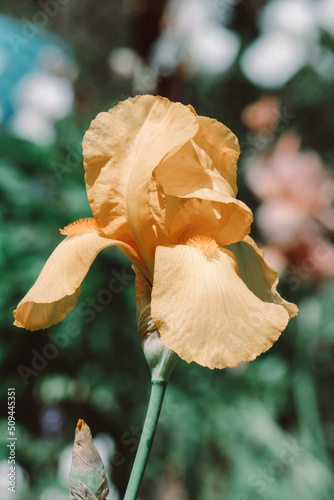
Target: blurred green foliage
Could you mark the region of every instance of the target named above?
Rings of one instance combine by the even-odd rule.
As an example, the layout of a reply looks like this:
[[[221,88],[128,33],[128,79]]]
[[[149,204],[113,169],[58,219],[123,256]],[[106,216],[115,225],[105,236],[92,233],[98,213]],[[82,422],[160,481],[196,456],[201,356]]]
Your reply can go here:
[[[61,479],[59,463],[62,451],[72,443],[78,417],[86,420],[94,434],[105,433],[114,439],[115,449],[109,465],[112,481],[121,497],[126,487],[147,405],[150,379],[136,330],[134,280],[129,278],[121,293],[113,295],[108,304],[101,306],[101,290],[107,290],[111,272],[131,274],[130,266],[117,248],[107,249],[99,255],[84,282],[78,305],[63,322],[45,332],[30,333],[12,327],[12,311],[35,280],[46,259],[61,240],[58,229],[74,220],[91,215],[85,191],[81,153],[81,138],[95,115],[131,93],[131,86],[110,76],[106,61],[112,48],[125,45],[135,48],[145,60],[156,36],[163,2],[157,10],[152,2],[147,2],[149,15],[126,7],[132,2],[80,2],[72,0],[60,14],[51,19],[48,28],[61,35],[74,49],[80,71],[76,84],[76,113],[57,123],[57,141],[46,149],[4,134],[0,141],[0,166],[1,222],[0,245],[1,278],[0,287],[1,332],[0,345],[2,414],[0,419],[1,437],[0,460],[7,460],[6,440],[7,436],[6,405],[8,387],[16,387],[17,462],[25,470],[19,500],[68,498],[68,489]],[[334,448],[334,281],[327,281],[315,286],[306,280],[293,295],[283,283],[281,290],[286,299],[299,302],[301,312],[270,351],[251,363],[221,372],[179,362],[168,389],[159,427],[141,492],[141,499],[172,498],[176,500],[280,500],[300,498],[304,500],[331,500],[334,489],[332,463]],[[329,166],[334,166],[333,136],[334,132],[332,82],[322,79],[310,68],[304,68],[277,93],[294,117],[292,125],[302,136],[304,145],[318,151]],[[236,133],[247,154],[248,134],[240,119],[242,108],[259,97],[261,91],[248,82],[235,64],[228,74],[212,79],[199,76],[182,82],[178,97],[184,104],[190,102],[199,113],[220,119]],[[245,47],[256,35],[255,17],[263,2],[252,3],[252,9],[246,9],[240,1],[235,8],[233,24]],[[3,10],[20,18],[33,16],[39,2],[4,2]],[[258,202],[245,186],[241,168],[239,197],[254,209]],[[159,83],[157,91],[169,96],[170,83],[167,79]],[[19,365],[35,370],[20,378]],[[333,50],[334,40],[324,36],[323,42]]]

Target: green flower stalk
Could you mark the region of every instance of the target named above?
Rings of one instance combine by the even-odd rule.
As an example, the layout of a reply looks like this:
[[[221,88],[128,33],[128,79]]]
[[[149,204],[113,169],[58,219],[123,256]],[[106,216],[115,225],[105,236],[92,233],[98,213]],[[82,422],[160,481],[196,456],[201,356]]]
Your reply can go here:
[[[141,273],[135,269],[136,273],[136,293],[138,329],[142,344],[143,351],[148,365],[151,372],[151,394],[141,437],[135,460],[125,495],[124,500],[135,500],[137,497],[151,449],[159,418],[167,385],[171,374],[179,358],[174,352],[164,346],[157,329],[152,319],[150,310],[151,292],[151,285]]]

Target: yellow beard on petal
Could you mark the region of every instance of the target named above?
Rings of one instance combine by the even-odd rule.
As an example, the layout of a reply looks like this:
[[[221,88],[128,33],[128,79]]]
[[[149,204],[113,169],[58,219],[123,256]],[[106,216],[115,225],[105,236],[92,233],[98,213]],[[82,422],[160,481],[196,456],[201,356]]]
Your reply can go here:
[[[62,235],[70,236],[90,232],[96,232],[103,233],[94,218],[84,218],[86,219],[81,219],[70,224],[66,226],[62,229],[59,230]]]
[[[207,257],[212,258],[217,256],[219,247],[215,239],[208,235],[197,235],[188,239],[185,243],[187,245],[198,249],[202,251]]]

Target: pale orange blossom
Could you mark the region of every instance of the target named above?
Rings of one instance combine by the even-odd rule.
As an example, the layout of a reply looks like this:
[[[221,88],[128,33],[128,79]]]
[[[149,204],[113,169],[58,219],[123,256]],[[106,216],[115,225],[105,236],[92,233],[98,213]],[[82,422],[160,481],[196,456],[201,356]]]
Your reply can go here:
[[[222,368],[251,360],[272,346],[286,326],[290,317],[297,314],[297,307],[283,300],[276,291],[278,279],[276,271],[265,263],[263,254],[249,236],[252,214],[249,208],[236,198],[236,173],[239,148],[237,139],[229,129],[215,120],[197,115],[193,107],[171,102],[165,98],[146,95],[128,99],[107,112],[100,113],[92,123],[83,140],[85,179],[93,218],[80,220],[64,228],[61,232],[66,237],[49,258],[36,282],[14,311],[15,325],[31,330],[46,328],[62,320],[76,303],[81,283],[98,253],[108,246],[117,245],[135,266],[138,283],[146,279],[147,285],[136,287],[150,296],[152,318],[164,344],[188,362],[194,361],[209,368]],[[137,305],[146,300],[137,294]]]

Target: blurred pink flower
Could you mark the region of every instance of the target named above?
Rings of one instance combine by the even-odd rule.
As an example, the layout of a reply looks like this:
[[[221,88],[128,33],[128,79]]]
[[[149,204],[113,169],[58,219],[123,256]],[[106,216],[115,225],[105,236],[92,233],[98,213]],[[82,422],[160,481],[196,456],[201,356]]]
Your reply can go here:
[[[271,263],[277,265],[277,260],[281,262],[280,269],[284,265],[308,267],[308,274],[315,273],[325,276],[334,274],[334,246],[326,240],[326,234],[334,230],[334,211],[333,207],[334,193],[334,180],[325,169],[318,155],[312,151],[300,152],[300,137],[294,133],[287,133],[282,135],[273,151],[264,153],[252,158],[246,167],[246,179],[251,189],[262,201],[257,213],[257,221],[259,226],[266,238],[270,249],[267,256],[269,261],[275,247],[276,253]]]
[[[272,95],[263,95],[259,100],[254,103],[250,104],[243,110],[242,115],[242,120],[246,126],[251,130],[258,132],[263,129],[275,130],[279,117],[280,101],[276,96]]]
[[[299,152],[300,140],[298,134],[286,133],[281,136],[273,152],[261,155],[252,160],[248,166],[246,173],[249,186],[258,197],[265,200],[282,199],[290,202],[299,210],[315,217],[322,212],[331,208],[334,197],[334,181],[327,173],[318,155],[314,152]]]

